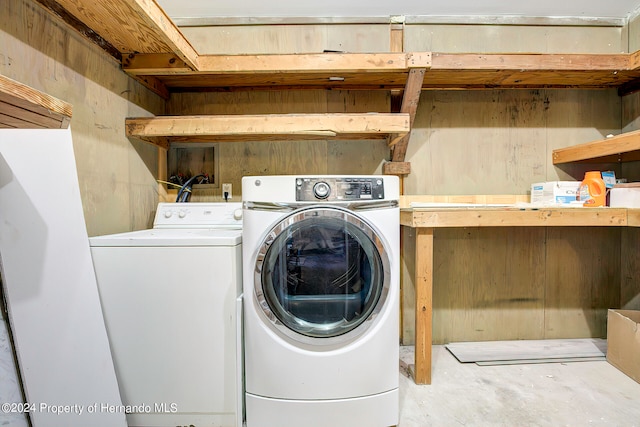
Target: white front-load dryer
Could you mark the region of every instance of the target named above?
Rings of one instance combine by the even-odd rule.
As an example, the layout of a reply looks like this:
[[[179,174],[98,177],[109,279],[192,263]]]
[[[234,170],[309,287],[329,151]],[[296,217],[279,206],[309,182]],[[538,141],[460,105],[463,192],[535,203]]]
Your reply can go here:
[[[347,426],[380,427],[396,425],[398,421],[399,305],[399,181],[395,176],[264,176],[243,178],[243,269],[245,370],[245,406],[247,427],[332,427]]]

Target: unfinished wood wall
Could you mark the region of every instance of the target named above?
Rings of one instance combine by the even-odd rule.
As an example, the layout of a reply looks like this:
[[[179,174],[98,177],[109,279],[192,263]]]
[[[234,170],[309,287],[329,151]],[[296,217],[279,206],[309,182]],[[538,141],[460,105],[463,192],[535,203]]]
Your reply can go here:
[[[635,234],[602,228],[577,229],[563,228],[442,229],[435,232],[434,311],[434,341],[547,338],[604,336],[606,332],[606,309],[620,305],[622,274],[632,274],[639,260],[628,257],[626,273],[621,273],[621,233],[632,247]],[[532,182],[562,179],[579,179],[594,165],[569,165],[558,168],[550,163],[553,149],[593,140],[621,131],[623,102],[614,90],[533,89],[527,90],[423,91],[407,153],[413,171],[404,181],[405,194],[527,194]],[[604,53],[627,52],[627,29],[618,27],[571,27],[417,24],[404,26],[404,51],[483,52]],[[382,142],[298,142],[220,143],[222,181],[237,185],[244,174],[329,173],[378,173],[388,151]],[[181,28],[201,53],[282,53],[333,50],[356,52],[389,51],[389,25],[283,25],[279,26],[192,27]],[[212,93],[172,95],[169,112],[232,114],[282,112],[390,111],[388,94],[337,92],[296,92]],[[403,341],[412,344],[414,335],[414,294],[411,279],[412,259],[406,256],[403,262]],[[411,254],[414,242],[411,229],[403,229],[404,254]],[[637,169],[612,164],[596,166],[632,176]],[[633,294],[631,279],[621,293]]]
[[[241,180],[243,176],[253,175],[304,174],[372,174],[381,173],[383,161],[389,158],[389,151],[385,141],[337,141],[319,140],[315,141],[297,141],[220,143],[219,182],[233,184],[233,200],[241,201]],[[340,50],[352,52],[377,52],[389,50],[389,25],[358,26],[354,25],[280,25],[274,26],[207,27],[186,27],[181,29],[200,53],[284,53],[321,52],[325,50]],[[172,95],[167,108],[168,114],[244,114],[354,112],[390,112],[390,94],[384,91],[251,91],[239,93],[232,92],[182,93]],[[220,188],[209,190],[195,190],[192,197],[193,201],[221,200]]]
[[[536,339],[605,337],[607,309],[620,306],[621,256],[620,229],[601,227],[576,228],[568,227],[498,227],[494,228],[471,228],[437,229],[434,236],[433,335],[434,343],[512,339]],[[403,290],[405,306],[403,321],[403,343],[413,343],[415,318],[413,307],[414,289],[411,281],[404,279]],[[415,244],[414,230],[402,227],[405,253],[410,252]],[[405,258],[405,274],[411,275],[414,269],[413,258]],[[625,271],[630,271],[637,266],[631,266]]]
[[[6,76],[63,100],[73,105],[73,115],[70,126],[72,134],[84,211],[89,235],[95,235],[125,231],[149,227],[158,199],[155,178],[157,174],[157,149],[141,142],[126,139],[124,129],[124,118],[131,116],[143,116],[162,113],[164,102],[121,72],[119,63],[53,17],[36,3],[30,0],[1,0],[0,5],[0,73]],[[51,191],[64,191],[44,178],[43,185],[51,186]]]
[[[291,174],[370,174],[381,173],[382,162],[389,156],[386,140],[363,141],[337,141],[317,140],[313,141],[285,141],[223,142],[218,144],[219,160],[218,182],[233,184],[233,201],[241,201],[241,180],[243,176]],[[240,94],[228,93],[176,94],[172,95],[168,114],[246,114],[307,112],[311,113],[385,111],[389,110],[389,94],[385,92],[307,91],[271,92],[263,91],[253,91]],[[220,200],[220,188],[193,191],[192,201],[210,201]]]
[[[640,310],[640,228],[622,230],[621,247],[622,268],[621,273],[621,296],[620,307],[625,309]],[[640,129],[640,91],[622,98],[622,123],[623,131],[630,131]],[[629,22],[628,28],[629,46],[630,51],[640,50],[640,16],[637,16]],[[630,181],[640,181],[640,162],[633,162],[622,165],[623,175],[628,177]]]
[[[632,231],[600,228],[566,228],[449,229],[436,231],[434,251],[434,342],[503,339],[527,339],[606,336],[606,310],[626,304],[636,291],[637,242]],[[629,108],[631,98],[620,99],[615,90],[543,90],[444,91],[423,92],[407,155],[414,171],[404,182],[409,194],[526,194],[532,182],[554,180],[580,180],[588,169],[614,170],[618,176],[637,179],[638,165],[605,164],[552,166],[551,154],[554,149],[602,138],[610,133],[617,134],[625,129],[623,104],[629,116],[639,116]],[[627,51],[627,30],[622,28],[512,27],[483,27],[422,26],[407,28],[405,48],[464,52],[482,50],[492,52],[565,52],[610,53]],[[412,261],[405,258],[403,335],[405,344],[413,342],[414,318],[411,276]],[[404,230],[405,245],[413,245],[412,230]]]
[[[388,24],[356,25],[343,24],[337,25],[325,24],[327,25],[261,25],[182,27],[181,31],[190,41],[198,52],[204,54],[258,54],[281,53],[316,53],[326,51],[365,52],[380,52],[388,51],[390,40]]]

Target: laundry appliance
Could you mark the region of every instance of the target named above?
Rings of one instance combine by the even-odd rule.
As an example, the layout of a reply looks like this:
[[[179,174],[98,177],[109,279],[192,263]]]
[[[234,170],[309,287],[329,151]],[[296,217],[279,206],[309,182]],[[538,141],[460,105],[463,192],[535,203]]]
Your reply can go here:
[[[399,180],[393,176],[264,176],[243,178],[243,265],[246,427],[290,427],[389,426],[398,424],[399,304]]]
[[[175,426],[180,425],[242,427],[242,351],[241,328],[242,293],[241,274],[242,211],[240,203],[160,203],[156,212],[153,229],[90,238],[91,252],[96,273],[99,294],[123,405],[119,410],[126,412],[129,426]]]

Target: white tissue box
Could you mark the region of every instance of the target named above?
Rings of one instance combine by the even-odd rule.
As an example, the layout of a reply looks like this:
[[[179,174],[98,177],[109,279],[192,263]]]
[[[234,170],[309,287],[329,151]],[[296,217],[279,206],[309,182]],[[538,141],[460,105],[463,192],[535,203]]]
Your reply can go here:
[[[617,184],[610,190],[610,207],[640,208],[640,183],[636,182],[635,183]]]
[[[564,204],[568,205],[576,200],[576,197],[581,181],[551,181],[549,182],[545,182],[535,183],[531,185],[531,204]]]

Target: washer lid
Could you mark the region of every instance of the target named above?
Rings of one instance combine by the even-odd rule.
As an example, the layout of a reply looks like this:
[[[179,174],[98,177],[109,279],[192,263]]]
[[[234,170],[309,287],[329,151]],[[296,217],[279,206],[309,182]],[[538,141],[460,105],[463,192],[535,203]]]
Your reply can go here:
[[[91,247],[133,247],[166,246],[174,247],[185,246],[235,246],[241,244],[242,238],[242,231],[235,229],[150,229],[124,233],[92,237],[89,239]]]

